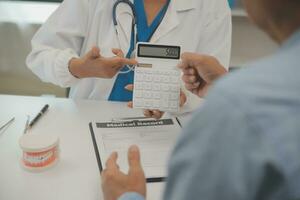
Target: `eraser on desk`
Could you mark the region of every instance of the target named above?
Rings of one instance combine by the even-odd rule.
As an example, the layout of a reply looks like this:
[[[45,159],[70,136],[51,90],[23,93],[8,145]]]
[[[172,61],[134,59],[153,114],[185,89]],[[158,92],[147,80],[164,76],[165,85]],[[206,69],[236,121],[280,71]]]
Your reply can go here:
[[[48,169],[56,164],[59,159],[59,139],[57,136],[49,135],[43,135],[25,134],[20,138],[19,142],[20,146],[23,151],[23,154],[21,159],[21,163],[24,168],[25,169],[31,171],[37,171],[35,172],[42,171]]]

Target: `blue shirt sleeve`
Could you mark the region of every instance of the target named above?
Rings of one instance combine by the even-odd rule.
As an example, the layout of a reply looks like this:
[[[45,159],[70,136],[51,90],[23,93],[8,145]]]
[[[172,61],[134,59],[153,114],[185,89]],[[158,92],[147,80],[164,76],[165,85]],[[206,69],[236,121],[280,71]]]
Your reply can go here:
[[[141,195],[137,193],[133,192],[128,192],[124,194],[117,199],[120,200],[145,200],[145,198]]]
[[[170,161],[168,182],[164,196],[164,200],[175,200],[198,199],[212,200],[219,199],[225,200],[254,199],[255,187],[263,169],[259,166],[260,152],[260,148],[255,146],[260,143],[251,139],[251,135],[255,132],[249,124],[247,117],[244,112],[244,105],[239,103],[241,99],[233,95],[235,99],[222,90],[216,88],[207,98],[202,108],[197,112],[177,143]],[[258,166],[254,166],[250,159],[258,159]]]

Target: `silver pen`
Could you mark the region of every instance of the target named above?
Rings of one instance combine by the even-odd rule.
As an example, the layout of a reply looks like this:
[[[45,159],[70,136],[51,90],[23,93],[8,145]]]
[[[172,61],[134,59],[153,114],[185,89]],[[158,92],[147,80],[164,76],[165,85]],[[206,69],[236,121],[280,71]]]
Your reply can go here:
[[[24,129],[23,134],[27,134],[26,133],[29,127],[30,117],[31,116],[27,115],[27,118]]]
[[[0,131],[6,127],[10,124],[15,120],[15,117],[14,117],[11,119],[0,128]]]

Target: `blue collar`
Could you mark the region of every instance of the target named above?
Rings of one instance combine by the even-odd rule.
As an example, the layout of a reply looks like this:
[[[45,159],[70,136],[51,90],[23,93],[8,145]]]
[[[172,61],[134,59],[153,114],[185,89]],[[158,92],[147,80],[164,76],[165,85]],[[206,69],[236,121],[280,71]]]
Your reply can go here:
[[[144,6],[144,0],[134,0],[134,3],[137,16],[138,20],[137,21],[137,31],[138,37],[137,37],[139,42],[147,42],[151,40],[151,38],[161,23],[166,13],[169,6],[170,0],[167,1],[167,2],[159,12],[153,21],[150,25],[147,24],[147,20],[146,13]]]

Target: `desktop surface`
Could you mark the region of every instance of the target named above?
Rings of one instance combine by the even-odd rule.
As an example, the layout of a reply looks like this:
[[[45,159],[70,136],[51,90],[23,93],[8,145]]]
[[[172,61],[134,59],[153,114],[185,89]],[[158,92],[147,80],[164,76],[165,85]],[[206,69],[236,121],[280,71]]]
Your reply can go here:
[[[19,96],[0,95],[0,125],[8,121],[11,117],[15,117],[14,122],[0,132],[0,156],[1,160],[0,169],[0,199],[15,200],[36,200],[40,199],[47,200],[65,200],[69,199],[76,200],[101,200],[102,198],[100,173],[97,164],[92,141],[88,126],[89,122],[99,120],[106,120],[114,118],[131,117],[141,116],[142,112],[138,110],[128,109],[124,103],[116,103],[82,100],[78,101],[69,99]],[[18,140],[22,135],[28,114],[33,118],[45,104],[49,104],[49,108],[47,112],[27,134],[46,134],[57,135],[60,140],[60,159],[57,165],[47,171],[34,173],[24,170],[20,163],[22,152]],[[164,183],[152,183],[147,186],[149,200],[160,199],[163,189]]]

